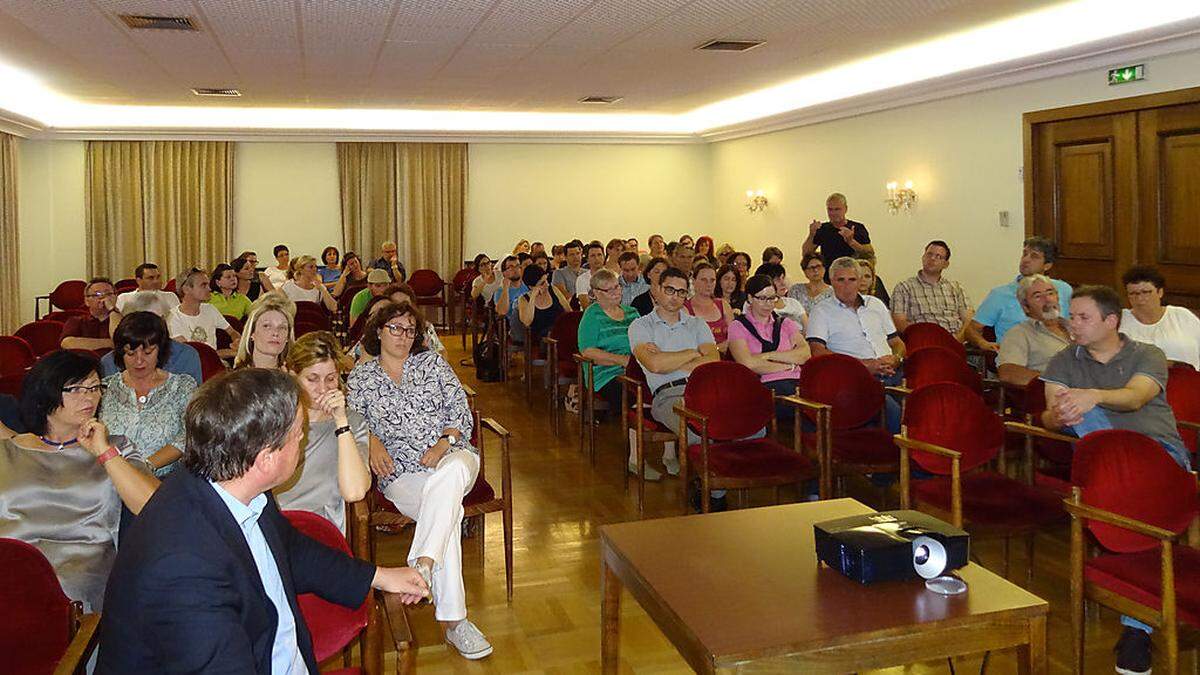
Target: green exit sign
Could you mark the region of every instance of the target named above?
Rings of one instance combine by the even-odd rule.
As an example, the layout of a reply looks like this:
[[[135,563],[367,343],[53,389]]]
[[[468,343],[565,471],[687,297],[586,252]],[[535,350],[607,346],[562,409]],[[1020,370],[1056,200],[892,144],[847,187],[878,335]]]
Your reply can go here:
[[[1114,85],[1136,81],[1144,79],[1145,74],[1144,69],[1144,64],[1137,64],[1139,65],[1127,66],[1108,70],[1108,85]]]

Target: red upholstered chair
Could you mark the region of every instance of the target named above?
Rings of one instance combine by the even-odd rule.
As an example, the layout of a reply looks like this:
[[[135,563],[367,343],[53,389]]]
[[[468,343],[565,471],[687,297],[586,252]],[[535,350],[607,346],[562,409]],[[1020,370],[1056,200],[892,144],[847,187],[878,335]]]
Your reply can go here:
[[[683,400],[674,407],[681,419],[676,442],[687,452],[680,452],[681,500],[686,512],[689,471],[694,471],[700,481],[701,512],[708,513],[711,489],[746,489],[756,487],[776,487],[787,484],[796,484],[801,491],[804,482],[817,477],[816,465],[801,453],[798,436],[793,438],[793,448],[788,448],[773,438],[775,430],[775,397],[772,391],[763,386],[757,374],[735,362],[718,361],[703,364],[692,371],[685,388]],[[700,435],[700,443],[689,446],[687,433],[689,426]],[[763,438],[746,439],[765,427],[769,434]]]
[[[39,320],[59,321],[65,324],[69,319],[77,317],[86,317],[89,313],[85,310],[74,309],[70,310],[58,310],[52,311],[39,318]]]
[[[0,394],[7,394],[19,399],[23,391],[23,382],[25,375],[25,371],[0,375]]]
[[[419,308],[428,307],[436,307],[441,309],[441,322],[435,326],[448,328],[448,317],[447,284],[436,271],[429,269],[417,269],[409,276],[408,283],[416,295],[415,299]]]
[[[114,285],[114,292],[118,295],[127,292],[137,291],[137,284],[136,279],[128,278],[119,280]]]
[[[297,318],[294,325],[295,336],[298,338],[308,333],[329,330],[327,323],[318,322],[306,317],[307,318]]]
[[[1006,421],[1006,429],[1021,437],[1025,456],[1030,458],[1029,465],[1035,484],[1045,487],[1065,496],[1070,492],[1070,467],[1078,438],[1049,430],[1042,426],[1041,417],[1046,408],[1044,383],[1039,379],[1033,379],[1025,387],[1022,394],[1024,422]]]
[[[41,314],[41,300],[47,300],[50,309],[69,310],[76,309],[85,310],[84,293],[87,283],[83,280],[68,280],[60,283],[49,295],[35,296],[35,314],[37,319],[48,318]]]
[[[966,349],[964,344],[956,339],[950,332],[938,324],[930,322],[918,322],[909,324],[902,334],[906,350],[910,354],[922,348],[933,346],[951,350],[964,360],[966,356]]]
[[[16,331],[14,335],[26,341],[37,357],[44,355],[59,348],[61,335],[65,324],[58,321],[40,320],[23,325]]]
[[[202,375],[204,382],[226,371],[225,363],[214,349],[206,343],[193,341],[189,341],[185,343],[196,349],[200,358]]]
[[[560,433],[562,413],[562,401],[566,398],[567,385],[578,382],[578,369],[573,357],[578,352],[578,329],[582,316],[582,312],[573,311],[561,313],[556,319],[547,337],[543,338],[546,349],[548,367],[554,367],[555,371],[551,378],[551,383],[549,403],[552,427],[556,434]],[[580,396],[582,406],[583,392]]]
[[[826,354],[811,359],[802,367],[796,397],[783,397],[795,402],[809,422],[815,425],[815,432],[802,433],[804,447],[811,449],[819,459],[822,479],[820,493],[823,498],[835,497],[834,482],[842,476],[875,473],[893,473],[899,470],[899,451],[885,426],[884,413],[884,388],[858,359],[842,354]],[[798,422],[794,430],[801,434],[801,426]]]
[[[1036,531],[1065,519],[1059,495],[1009,477],[1004,472],[1002,449],[1005,443],[1005,425],[975,392],[957,383],[937,383],[917,389],[908,397],[904,418],[904,430],[894,438],[901,449],[901,508],[909,508],[913,502],[920,509],[971,531],[973,537],[1002,537],[1004,544],[1003,574],[1007,577],[1009,538],[1024,535],[1029,563],[1027,579],[1032,575],[1033,536]],[[933,477],[917,480],[910,479],[910,459]],[[1000,463],[996,470],[989,467],[994,460]]]
[[[337,302],[338,308],[336,313],[338,322],[344,331],[349,332],[351,325],[349,314],[353,298],[359,291],[366,287],[365,283],[361,283],[353,285],[347,284],[341,295],[337,297]]]
[[[322,326],[322,330],[332,330],[332,325],[330,315],[323,305],[310,301],[297,301],[295,319],[298,321],[302,319]]]
[[[1200,436],[1200,373],[1185,365],[1177,365],[1170,368],[1167,385],[1166,398],[1174,413],[1180,433],[1190,454],[1194,456],[1198,453],[1198,436]]]
[[[82,673],[97,643],[100,614],[84,614],[81,603],[71,600],[64,594],[52,566],[38,549],[27,543],[14,539],[0,538],[0,569],[4,569],[4,580],[0,585],[0,658],[6,672],[33,675],[56,673]]]
[[[335,671],[323,670],[344,675],[363,673],[371,675],[384,673],[380,633],[385,620],[392,630],[393,643],[398,653],[398,672],[411,672],[412,668],[404,671],[403,664],[415,660],[415,646],[409,629],[406,635],[403,629],[408,628],[407,614],[397,596],[373,589],[360,607],[352,609],[326,601],[314,594],[302,594],[297,599],[302,617],[311,635],[315,658],[319,664],[336,665],[332,660],[340,654],[343,668]],[[327,546],[351,555],[350,547],[339,529],[324,517],[305,511],[283,511],[283,514],[297,531]],[[359,640],[361,668],[349,668],[351,646],[355,639]],[[396,635],[396,627],[401,628],[400,635]]]
[[[164,284],[163,290],[174,293],[177,292],[176,285],[176,278],[171,278]]]
[[[0,375],[22,374],[36,361],[37,356],[27,341],[20,337],[4,335],[0,337]]]
[[[653,396],[641,367],[635,358],[631,357],[623,375],[618,376],[623,385],[622,395],[623,433],[627,440],[626,451],[630,450],[631,443],[637,469],[637,504],[639,515],[644,514],[645,468],[645,450],[648,443],[664,443],[677,441],[676,431],[669,429],[651,417],[649,413]],[[620,465],[624,482],[624,488],[628,490],[630,474],[627,467],[627,461],[622,461]]]
[[[1079,441],[1072,466],[1073,491],[1065,506],[1071,517],[1070,589],[1073,636],[1074,672],[1083,673],[1084,621],[1083,601],[1087,598],[1155,627],[1163,635],[1159,656],[1166,660],[1164,672],[1177,673],[1180,632],[1194,639],[1200,626],[1200,557],[1197,516],[1200,511],[1195,475],[1179,467],[1156,441],[1128,430],[1106,430],[1092,433]],[[1085,526],[1099,546],[1099,554],[1089,558],[1083,535]]]
[[[978,370],[972,368],[960,351],[940,346],[926,346],[909,350],[904,362],[905,387],[889,387],[888,391],[902,396],[913,390],[929,384],[940,382],[955,382],[971,389],[986,399],[998,412],[1002,412],[1004,408],[1003,388],[998,381],[983,379]],[[942,328],[933,324],[925,324],[932,325],[944,332]]]

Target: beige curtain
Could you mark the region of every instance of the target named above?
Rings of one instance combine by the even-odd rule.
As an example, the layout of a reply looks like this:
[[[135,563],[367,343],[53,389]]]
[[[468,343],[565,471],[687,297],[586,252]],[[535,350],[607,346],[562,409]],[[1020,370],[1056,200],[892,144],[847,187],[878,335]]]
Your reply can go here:
[[[462,265],[468,159],[467,144],[411,143],[338,143],[338,158],[344,246],[361,253],[368,263],[377,254],[381,244],[388,240],[396,241],[400,258],[409,272],[424,268],[436,270],[444,279],[452,276]]]
[[[145,260],[157,263],[166,276],[173,276],[192,264],[208,267],[229,259],[232,234],[233,143],[222,142],[147,141],[143,142],[89,142],[87,149],[87,181],[88,257],[91,273],[107,275],[115,279],[131,276],[134,267]]]
[[[16,138],[0,131],[0,333],[11,334],[20,326],[19,295],[20,280],[19,257],[19,238],[17,218]]]

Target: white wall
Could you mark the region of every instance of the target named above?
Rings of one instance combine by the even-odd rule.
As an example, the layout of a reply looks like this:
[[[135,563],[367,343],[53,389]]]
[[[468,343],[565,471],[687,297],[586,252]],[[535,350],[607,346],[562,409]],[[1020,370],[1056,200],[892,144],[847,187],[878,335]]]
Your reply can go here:
[[[1024,112],[1200,85],[1200,51],[1146,60],[1147,81],[1107,87],[1103,71],[1088,72],[711,145],[712,217],[716,241],[731,240],[756,258],[766,244],[781,244],[791,277],[799,280],[800,247],[811,219],[824,219],[824,198],[833,191],[843,192],[849,199],[849,217],[867,224],[879,257],[879,274],[890,286],[916,272],[925,242],[937,238],[946,240],[954,251],[948,274],[961,281],[976,304],[989,289],[1015,275],[1024,228],[1023,187],[1018,172],[1023,162],[1022,116]],[[912,215],[889,215],[883,203],[886,181],[913,179],[920,202]],[[743,207],[746,189],[763,189],[771,203],[765,212],[753,214]],[[998,226],[1000,210],[1009,211],[1009,228]]]
[[[86,273],[84,227],[85,144],[77,141],[33,141],[19,138],[17,146],[18,216],[21,273],[20,304],[22,322],[32,321],[34,317],[34,296],[47,294],[62,280],[83,277]]]
[[[341,231],[336,145],[329,143],[243,143],[237,143],[235,154],[234,189],[234,226],[232,255],[248,249],[258,252],[261,264],[270,264],[272,247],[280,243],[287,244],[294,257],[303,253],[318,256],[326,246],[333,245],[343,250]]]

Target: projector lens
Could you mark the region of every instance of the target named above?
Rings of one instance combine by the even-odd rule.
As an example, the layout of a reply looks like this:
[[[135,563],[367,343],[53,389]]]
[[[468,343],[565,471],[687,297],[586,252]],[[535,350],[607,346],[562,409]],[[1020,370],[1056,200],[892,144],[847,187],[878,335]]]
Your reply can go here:
[[[918,565],[923,565],[928,562],[931,555],[927,546],[922,545],[917,548],[914,558],[914,562]]]

